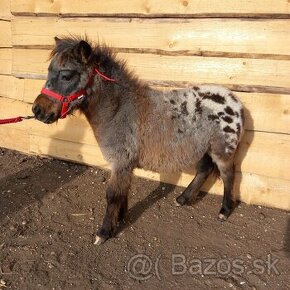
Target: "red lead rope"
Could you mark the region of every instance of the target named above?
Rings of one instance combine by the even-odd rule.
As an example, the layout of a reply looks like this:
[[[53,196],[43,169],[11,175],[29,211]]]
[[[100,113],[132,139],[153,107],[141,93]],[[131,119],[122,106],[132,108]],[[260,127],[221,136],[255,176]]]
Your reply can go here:
[[[20,122],[26,119],[31,119],[36,117],[32,116],[25,116],[27,117],[17,116],[19,117],[4,119],[0,119],[0,125],[4,124],[8,124]]]

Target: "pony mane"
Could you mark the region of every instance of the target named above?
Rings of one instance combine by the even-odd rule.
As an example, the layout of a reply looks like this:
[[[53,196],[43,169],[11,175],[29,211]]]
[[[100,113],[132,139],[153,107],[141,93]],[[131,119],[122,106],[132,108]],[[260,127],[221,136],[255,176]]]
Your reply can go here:
[[[75,47],[82,41],[84,41],[88,43],[91,47],[94,55],[99,57],[102,60],[115,59],[117,55],[113,52],[111,48],[104,44],[99,44],[101,43],[94,44],[90,41],[86,35],[84,37],[75,35],[71,35],[69,36],[65,36],[60,38],[53,49],[50,54],[50,59],[58,55],[61,59],[65,58],[67,59],[74,56],[72,54]]]
[[[119,78],[124,78],[128,81],[133,82],[142,87],[147,86],[139,80],[134,73],[127,68],[126,61],[119,59],[114,51],[110,47],[103,43],[101,45],[98,41],[96,44],[89,40],[86,35],[83,37],[74,35],[67,36],[61,37],[58,42],[56,38],[56,44],[52,51],[50,55],[50,59],[56,56],[59,62],[63,63],[67,61],[76,57],[74,51],[76,47],[81,41],[85,41],[91,46],[92,50],[92,57],[90,61],[96,65],[96,66],[101,67],[110,75],[113,71],[119,75]]]

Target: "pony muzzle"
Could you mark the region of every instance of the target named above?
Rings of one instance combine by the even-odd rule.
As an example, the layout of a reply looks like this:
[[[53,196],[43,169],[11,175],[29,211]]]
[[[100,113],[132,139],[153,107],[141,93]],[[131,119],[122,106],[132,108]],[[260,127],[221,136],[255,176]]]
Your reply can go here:
[[[49,124],[50,124],[58,120],[61,116],[61,103],[50,99],[49,97],[43,94],[40,94],[36,99],[32,107],[32,111],[36,119],[44,123]]]

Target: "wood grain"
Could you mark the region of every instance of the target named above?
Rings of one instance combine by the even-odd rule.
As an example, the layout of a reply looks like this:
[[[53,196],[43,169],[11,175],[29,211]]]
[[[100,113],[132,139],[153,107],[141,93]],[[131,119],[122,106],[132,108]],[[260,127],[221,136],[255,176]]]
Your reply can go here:
[[[0,75],[0,96],[3,97],[19,100],[23,100],[24,86],[24,81],[23,79],[19,79],[9,75]]]
[[[141,79],[151,81],[161,80],[164,81],[193,81],[196,83],[209,83],[245,86],[265,86],[269,85],[280,87],[289,90],[290,86],[290,61],[280,60],[245,59],[201,57],[177,56],[179,57],[165,56],[161,56],[150,54],[119,53],[118,57],[127,61],[128,67],[134,71]],[[40,78],[45,79],[47,71],[50,50],[32,49],[13,49],[13,75],[28,78]]]
[[[104,42],[114,48],[125,49],[135,49],[135,53],[139,51],[163,54],[219,56],[266,58],[290,57],[290,36],[289,31],[290,19],[278,20],[262,20],[258,21],[234,19],[191,19],[187,20],[167,19],[132,19],[110,18],[67,18],[45,17],[17,17],[12,21],[13,39],[13,45],[34,47],[38,46],[50,48],[54,43],[54,36],[71,34],[80,35],[86,34],[91,40]]]
[[[29,153],[30,151],[30,140],[28,132],[25,130],[18,129],[16,128],[12,128],[8,125],[4,125],[0,126],[0,137],[1,135],[0,142],[0,147],[6,148],[19,151],[25,153]]]
[[[12,69],[12,48],[0,48],[0,74],[9,75],[11,75]]]
[[[0,20],[0,47],[12,47],[11,26],[11,22],[10,21],[6,21]]]
[[[288,0],[253,0],[243,1],[221,0],[214,3],[210,0],[197,1],[185,0],[162,0],[158,1],[152,0],[110,0],[99,2],[92,0],[81,1],[75,0],[71,0],[68,6],[67,0],[28,0],[24,1],[20,0],[12,0],[11,5],[12,14],[19,15],[91,15],[123,16],[140,17],[162,17],[174,15],[176,17],[204,17],[223,16],[234,17],[232,16],[256,17],[260,16],[267,17],[267,15],[279,17],[287,17],[290,12],[290,5]]]
[[[10,10],[10,2],[12,1],[8,0],[1,0],[0,3],[0,19],[5,20],[10,20],[12,16]]]

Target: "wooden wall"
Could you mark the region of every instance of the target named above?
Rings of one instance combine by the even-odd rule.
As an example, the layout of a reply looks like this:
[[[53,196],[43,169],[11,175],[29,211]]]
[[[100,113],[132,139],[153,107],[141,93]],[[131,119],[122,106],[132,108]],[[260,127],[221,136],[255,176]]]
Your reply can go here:
[[[140,77],[153,85],[167,89],[200,83],[213,83],[225,85],[234,90],[244,103],[247,109],[246,133],[237,157],[237,170],[236,189],[244,202],[290,209],[290,9],[290,2],[286,0],[222,0],[218,1],[202,0],[137,0],[77,1],[53,0],[1,0],[0,8],[0,118],[22,114],[30,114],[31,104],[43,85],[48,65],[47,59],[54,42],[52,37],[69,33],[87,35],[92,39],[104,41],[115,49],[119,54]],[[13,125],[0,126],[0,146],[14,149],[31,154],[48,155],[104,167],[109,165],[104,161],[91,131],[83,117],[78,116],[59,121],[57,125],[45,125],[32,120]],[[191,181],[192,175],[163,175],[137,170],[135,174],[185,186]],[[213,185],[209,182],[206,187],[213,193],[222,194],[222,184],[219,180]]]

